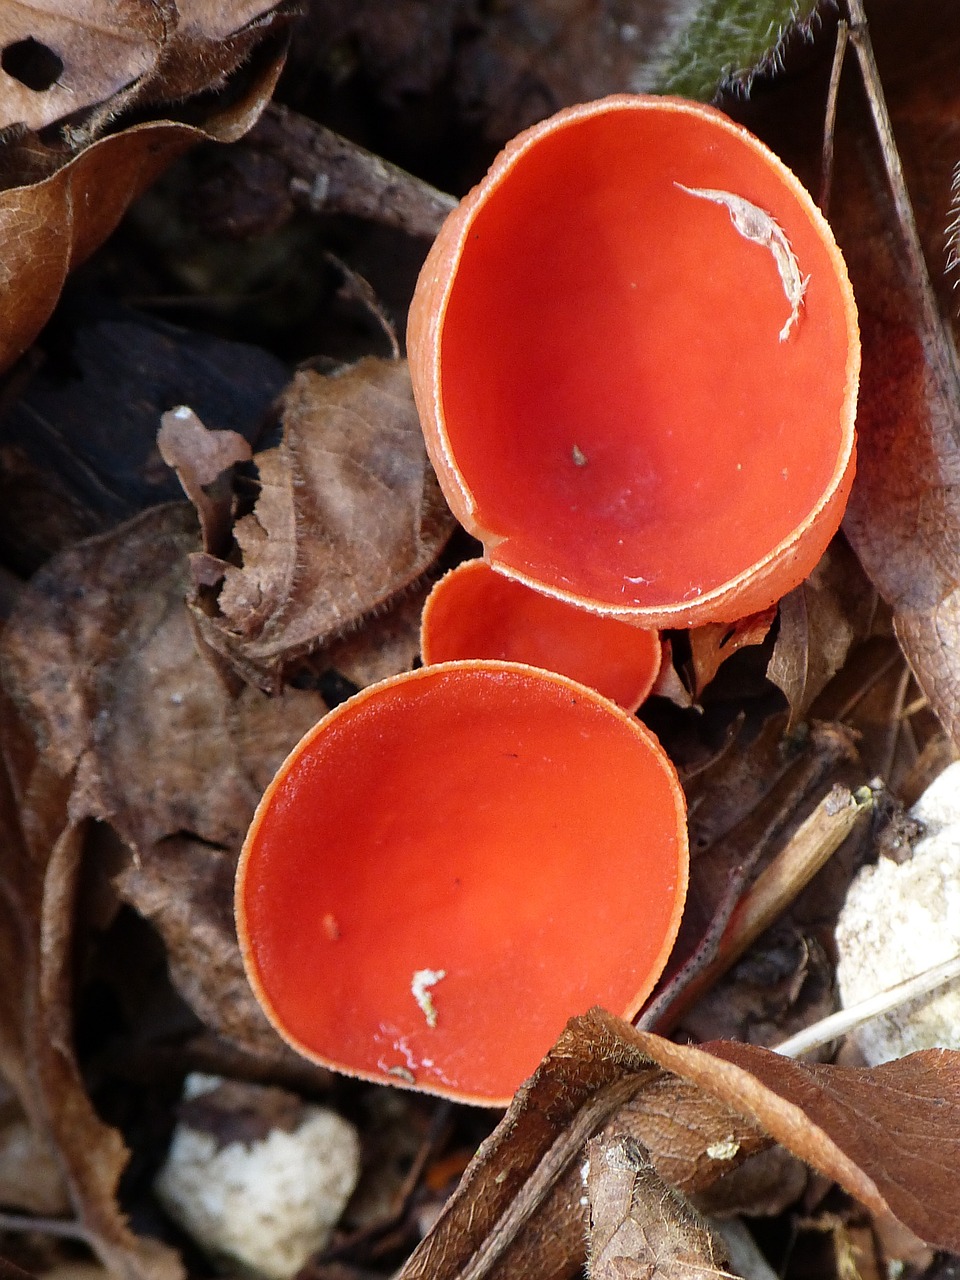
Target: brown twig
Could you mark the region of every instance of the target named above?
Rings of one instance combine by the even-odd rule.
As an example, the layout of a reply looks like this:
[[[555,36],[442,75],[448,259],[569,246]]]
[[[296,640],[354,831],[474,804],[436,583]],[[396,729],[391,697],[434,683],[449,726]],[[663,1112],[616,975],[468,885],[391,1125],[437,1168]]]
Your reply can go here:
[[[834,771],[839,761],[850,758],[850,740],[834,726],[814,725],[811,735],[811,754],[794,762],[744,820],[697,856],[702,879],[706,859],[728,868],[721,890],[713,894],[708,923],[701,931],[694,949],[634,1021],[638,1029],[668,1033],[683,1010],[692,1002],[684,993],[693,986],[699,995],[705,989],[700,985],[703,974],[711,970],[736,907],[744,895],[757,867],[771,855]]]
[[[704,965],[676,992],[667,989],[668,1001],[658,1000],[652,1021],[644,1014],[644,1024],[666,1034],[684,1012],[731,968],[747,949],[786,909],[855,828],[875,808],[876,794],[872,787],[863,787],[854,793],[839,783],[828,793],[736,904],[718,942],[712,959]]]
[[[94,1236],[78,1221],[0,1211],[0,1231],[20,1234],[35,1233],[53,1238],[80,1241],[94,1248]]]
[[[828,1044],[868,1021],[956,981],[960,976],[960,956],[954,956],[949,959],[851,1006],[823,1018],[773,1047],[775,1052],[788,1057],[797,1057]]]
[[[834,164],[835,138],[835,128],[840,81],[849,37],[848,23],[842,18],[838,23],[837,37],[830,77],[825,114],[824,135],[821,162],[821,179],[818,203],[822,213],[827,217],[831,195]]]
[[[289,192],[296,203],[314,213],[344,213],[392,226],[414,237],[432,239],[457,202],[454,198],[308,118],[276,104],[271,104],[246,139],[244,145],[270,154],[287,168]]]
[[[786,909],[860,822],[872,811],[875,805],[875,791],[865,786],[854,792],[839,784],[830,791],[779,854],[761,873],[749,891],[738,905],[724,938],[717,964],[725,971]]]

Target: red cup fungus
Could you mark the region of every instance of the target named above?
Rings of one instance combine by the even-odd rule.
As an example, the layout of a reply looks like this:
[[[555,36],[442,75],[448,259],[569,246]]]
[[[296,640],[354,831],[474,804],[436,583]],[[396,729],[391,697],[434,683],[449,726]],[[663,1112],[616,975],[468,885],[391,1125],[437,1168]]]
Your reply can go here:
[[[660,668],[661,646],[658,632],[639,629],[618,618],[596,614],[531,589],[523,583],[495,572],[482,558],[459,564],[436,583],[424,606],[421,623],[421,656],[426,664],[462,659],[479,658],[515,661],[558,672],[591,687],[629,711],[635,711],[650,693]]]
[[[597,1004],[630,1018],[654,986],[675,939],[687,885],[686,811],[676,774],[655,739],[641,723],[592,690],[565,677],[519,664],[476,661],[429,666],[371,686],[327,715],[295,748],[264,795],[243,847],[235,892],[238,931],[248,979],[279,1034],[308,1058],[349,1074],[488,1105],[505,1105],[554,1041],[569,1017]]]
[[[498,571],[551,595],[652,628],[733,620],[765,608],[808,575],[838,526],[853,477],[859,340],[855,305],[844,263],[827,223],[797,178],[758,139],[713,108],[679,99],[623,95],[565,109],[512,140],[440,230],[418,280],[408,328],[410,368],[428,450],[451,508]]]

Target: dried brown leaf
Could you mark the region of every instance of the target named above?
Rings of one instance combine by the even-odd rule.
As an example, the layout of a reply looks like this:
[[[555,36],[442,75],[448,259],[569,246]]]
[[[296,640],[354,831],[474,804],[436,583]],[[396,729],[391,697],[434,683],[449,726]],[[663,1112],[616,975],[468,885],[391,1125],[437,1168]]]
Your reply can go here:
[[[361,629],[330,645],[321,656],[322,660],[359,688],[413,668],[420,648],[420,616],[429,587],[418,585],[405,594],[395,605],[368,620]]]
[[[61,319],[55,343],[44,343],[43,360],[17,399],[3,413],[0,479],[0,558],[26,578],[63,547],[108,529],[148,507],[183,496],[176,476],[163,466],[157,450],[157,420],[177,399],[190,404],[211,427],[232,426],[250,440],[256,439],[268,407],[289,379],[283,364],[260,348],[182,329],[112,303],[88,302]]]
[[[59,777],[22,731],[14,709],[4,696],[1,726],[4,767],[0,780],[0,821],[4,850],[0,871],[0,1072],[15,1093],[30,1127],[33,1145],[53,1156],[80,1230],[114,1274],[127,1280],[178,1280],[182,1273],[174,1254],[156,1242],[141,1241],[132,1234],[117,1206],[115,1192],[128,1156],[119,1134],[100,1120],[88,1099],[72,1050],[73,909],[81,860],[83,828],[68,818],[69,780]]]
[[[197,651],[183,598],[197,527],[187,506],[156,508],[107,535],[89,540],[55,558],[24,590],[4,633],[0,650],[5,700],[1,721],[4,771],[0,776],[0,824],[6,853],[0,867],[0,1073],[16,1095],[36,1146],[54,1152],[80,1229],[113,1272],[130,1280],[174,1280],[180,1270],[172,1253],[131,1233],[116,1204],[116,1186],[128,1156],[118,1133],[101,1122],[89,1101],[74,1058],[72,993],[77,891],[89,818],[109,822],[132,853],[118,880],[122,895],[152,919],[168,944],[172,972],[185,996],[208,1022],[244,1048],[274,1061],[286,1054],[255,1003],[243,975],[232,923],[232,883],[238,846],[257,800],[284,754],[324,710],[318,695],[305,692],[270,700],[250,688],[232,700]]]
[[[534,1076],[520,1089],[506,1116],[472,1161],[435,1226],[401,1271],[398,1280],[484,1280],[536,1273],[545,1280],[571,1275],[583,1262],[586,1221],[579,1165],[585,1141],[608,1126],[642,1141],[658,1174],[686,1194],[701,1188],[767,1142],[740,1109],[691,1089],[683,1078],[664,1074],[634,1042],[637,1033],[609,1015],[595,1010],[572,1023]]]
[[[91,105],[101,103],[134,82],[148,76],[156,65],[170,20],[176,16],[173,3],[161,5],[149,0],[83,0],[79,3],[52,3],[41,6],[21,0],[8,0],[0,14],[0,43],[5,55],[0,76],[0,129],[19,124],[35,131]]]
[[[661,642],[662,650],[662,659],[655,683],[652,688],[650,696],[663,697],[682,709],[693,706],[693,698],[674,666],[672,641],[667,637],[663,637]]]
[[[859,433],[858,471],[845,522],[846,532],[863,566],[885,600],[893,607],[896,631],[921,687],[956,744],[960,740],[960,558],[960,381],[951,341],[898,223],[877,152],[867,155],[852,131],[839,136],[832,218],[858,298],[863,349],[858,427]],[[895,135],[904,141],[915,204],[939,215],[938,245],[927,231],[927,258],[937,291],[945,286],[942,238],[948,215],[950,180],[943,149],[943,121],[956,115],[956,81],[947,71],[960,49],[960,25],[954,12],[929,30],[892,9],[886,34],[897,39],[890,105]]]
[[[239,847],[260,796],[287,752],[326,710],[319,694],[292,690],[271,700],[250,687],[233,699],[197,649],[185,600],[189,555],[197,546],[196,520],[184,504],[153,509],[107,535],[92,539],[57,557],[30,582],[6,630],[2,651],[4,677],[50,766],[70,785],[64,801],[75,822],[90,816],[110,823],[134,856],[117,880],[121,894],[155,924],[167,944],[173,978],[183,995],[208,1025],[255,1051],[276,1050],[278,1042],[256,1004],[243,974],[232,918],[232,884]]]
[[[155,71],[133,98],[136,103],[167,103],[221,88],[227,80],[251,55],[268,33],[284,26],[298,13],[299,7],[287,0],[190,0],[175,0],[178,13],[177,25],[170,30]]]
[[[767,1131],[813,1167],[834,1178],[884,1218],[883,1203],[907,1227],[926,1242],[955,1253],[960,1249],[960,1228],[955,1171],[960,1150],[960,1053],[947,1050],[927,1050],[872,1068],[847,1068],[829,1064],[795,1062],[754,1046],[715,1041],[708,1051],[740,1066],[781,1101],[765,1105],[762,1120]],[[846,1182],[831,1143],[855,1166],[862,1191]],[[882,1202],[870,1204],[871,1185]]]
[[[280,685],[285,664],[351,630],[367,615],[387,604],[430,567],[454,526],[426,457],[405,363],[367,358],[329,378],[308,371],[298,374],[283,400],[284,436],[279,447],[256,456],[262,486],[255,510],[236,524],[235,535],[243,556],[242,568],[223,563],[223,585],[212,617],[198,603],[194,610],[204,639],[236,666],[243,677],[271,689]]]
[[[502,1123],[474,1159],[434,1228],[400,1273],[402,1280],[504,1277],[517,1274],[566,1275],[582,1262],[582,1249],[569,1222],[577,1217],[576,1185],[570,1181],[586,1141],[605,1126],[622,1126],[646,1147],[658,1175],[685,1192],[706,1187],[772,1138],[860,1200],[877,1218],[895,1217],[935,1246],[955,1251],[960,1243],[960,1190],[954,1176],[960,1138],[960,1054],[934,1050],[876,1068],[850,1069],[796,1063],[758,1047],[720,1042],[696,1049],[640,1032],[599,1009],[573,1021],[533,1077],[521,1088]],[[670,1171],[663,1166],[658,1141],[666,1113],[675,1143]],[[686,1153],[677,1162],[677,1145]]]
[[[48,1135],[32,1125],[16,1095],[4,1083],[3,1070],[0,1064],[0,1204],[36,1214],[58,1217],[66,1215],[70,1209],[70,1202],[60,1164]],[[0,1015],[0,1034],[7,1034],[9,1027],[7,1020]]]
[[[704,1280],[727,1274],[719,1264],[722,1254],[701,1217],[684,1198],[659,1177],[639,1142],[629,1137],[602,1135],[587,1142],[582,1172],[589,1207],[588,1275],[593,1280]]]
[[[0,370],[6,367],[29,346],[51,314],[69,272],[91,254],[115,228],[127,206],[178,156],[199,140],[231,141],[252,126],[273,91],[282,63],[276,57],[239,101],[207,120],[203,128],[168,120],[135,125],[92,144],[42,180],[0,191],[0,289],[6,302],[0,314]]]
[[[167,100],[218,87],[263,36],[264,30],[251,31],[254,22],[277,8],[277,0],[85,0],[49,0],[41,6],[21,0],[6,0],[0,15],[0,48],[4,53],[0,77],[0,129],[18,125],[38,131],[65,117],[75,117],[86,108],[109,104],[113,114],[134,102]]]
[[[719,1178],[697,1196],[697,1207],[713,1218],[728,1219],[743,1213],[752,1217],[775,1217],[786,1212],[801,1200],[811,1180],[810,1170],[797,1158],[781,1146],[772,1146],[756,1153]]]
[[[793,730],[831,678],[840,670],[854,646],[867,637],[876,611],[876,593],[866,580],[845,542],[836,538],[808,579],[780,601],[780,628],[767,670],[767,677],[785,693],[790,706],[788,732]]]

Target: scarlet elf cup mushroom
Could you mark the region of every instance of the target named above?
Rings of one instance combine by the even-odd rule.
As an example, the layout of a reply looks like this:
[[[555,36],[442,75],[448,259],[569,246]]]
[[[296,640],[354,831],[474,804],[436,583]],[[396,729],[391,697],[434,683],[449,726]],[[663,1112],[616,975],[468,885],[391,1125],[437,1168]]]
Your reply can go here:
[[[597,690],[628,710],[636,710],[652,689],[662,663],[659,633],[640,629],[617,618],[598,615],[532,589],[493,571],[483,560],[475,559],[459,564],[436,583],[426,601],[421,620],[420,649],[424,664],[468,658],[486,658],[517,661],[565,674]]]
[[[350,1074],[490,1105],[505,1105],[572,1016],[596,1004],[631,1018],[658,979],[676,936],[687,885],[686,812],[676,773],[654,737],[640,722],[592,690],[562,676],[520,664],[477,661],[433,665],[372,686],[331,712],[296,747],[263,797],[244,845],[237,880],[237,927],[248,975],[263,1008],[282,1036],[307,1057]]]
[[[429,452],[452,511],[483,545],[492,567],[551,595],[652,628],[732,620],[768,606],[807,576],[838,526],[853,477],[859,342],[855,305],[844,263],[828,225],[797,178],[758,139],[713,108],[668,97],[615,96],[562,111],[515,138],[445,223],[423,267],[411,309],[408,338],[411,375]]]

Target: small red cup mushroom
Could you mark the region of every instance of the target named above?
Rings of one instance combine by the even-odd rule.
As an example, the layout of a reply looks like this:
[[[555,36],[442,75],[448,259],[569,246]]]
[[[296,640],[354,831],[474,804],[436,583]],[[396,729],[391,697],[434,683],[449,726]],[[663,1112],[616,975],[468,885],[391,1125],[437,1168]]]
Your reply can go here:
[[[407,329],[410,369],[428,450],[451,508],[499,571],[555,596],[656,629],[732,620],[767,608],[808,574],[838,527],[853,477],[859,338],[854,299],[843,260],[828,225],[796,176],[754,136],[713,108],[679,99],[622,95],[566,109],[513,140],[443,226],[418,280]]]
[[[425,602],[421,623],[421,655],[425,664],[473,658],[516,661],[564,674],[594,689],[629,711],[635,711],[650,693],[660,668],[661,646],[658,632],[639,629],[615,617],[595,614],[538,591],[494,571],[483,559],[476,559],[459,564],[436,583]]]
[[[595,692],[560,675],[517,664],[476,661],[431,666],[371,686],[327,715],[295,748],[264,795],[242,849],[236,888],[236,918],[246,971],[263,1008],[281,1035],[308,1058],[349,1074],[487,1105],[505,1105],[572,1016],[596,1004],[631,1018],[654,986],[675,939],[687,885],[685,806],[675,772],[656,740],[641,723]]]

